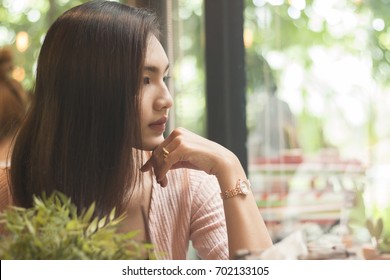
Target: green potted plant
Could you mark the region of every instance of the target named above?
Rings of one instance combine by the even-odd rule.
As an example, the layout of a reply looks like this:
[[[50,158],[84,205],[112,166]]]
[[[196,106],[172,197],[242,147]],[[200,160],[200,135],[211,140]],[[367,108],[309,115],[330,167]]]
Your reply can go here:
[[[88,259],[99,260],[136,259],[154,258],[152,245],[135,241],[136,231],[125,233],[118,232],[118,227],[125,216],[115,217],[115,209],[108,215],[101,218],[92,217],[95,210],[95,204],[78,214],[76,206],[63,194],[57,192],[49,196],[34,197],[33,207],[29,208],[11,207],[0,214],[0,224],[3,232],[0,238],[0,256],[1,260],[12,259],[22,259],[69,260],[73,259],[82,260]]]
[[[354,205],[349,214],[349,226],[352,231],[356,233],[361,231],[362,229],[368,234],[369,240],[365,240],[371,243],[362,246],[362,251],[364,259],[390,259],[390,205],[384,206],[374,201],[367,203],[364,198],[365,192],[362,188],[355,191],[355,198]]]
[[[367,219],[366,224],[367,229],[370,234],[371,238],[371,242],[372,246],[367,246],[363,247],[363,254],[366,259],[383,259],[390,260],[390,224],[389,226],[390,218],[390,206],[386,209],[387,213],[384,211],[377,219],[373,218]]]

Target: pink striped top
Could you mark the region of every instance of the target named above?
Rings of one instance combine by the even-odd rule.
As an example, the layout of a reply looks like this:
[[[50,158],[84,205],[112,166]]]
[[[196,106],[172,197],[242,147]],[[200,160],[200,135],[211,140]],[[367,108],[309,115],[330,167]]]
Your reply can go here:
[[[201,259],[228,259],[228,247],[226,226],[222,200],[220,196],[220,189],[215,176],[211,176],[202,171],[191,170],[187,169],[171,170],[168,174],[168,187],[162,188],[153,178],[153,186],[149,217],[150,238],[157,252],[165,252],[161,259],[186,259],[186,256],[190,239],[198,254]]]

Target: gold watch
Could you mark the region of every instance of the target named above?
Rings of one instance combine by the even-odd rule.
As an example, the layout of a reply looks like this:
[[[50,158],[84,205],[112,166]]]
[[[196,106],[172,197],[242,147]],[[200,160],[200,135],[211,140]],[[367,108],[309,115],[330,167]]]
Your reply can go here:
[[[251,185],[249,181],[249,180],[242,179],[238,179],[238,180],[235,187],[227,190],[225,192],[221,193],[221,198],[223,199],[227,199],[238,195],[242,195],[246,196],[249,193]]]

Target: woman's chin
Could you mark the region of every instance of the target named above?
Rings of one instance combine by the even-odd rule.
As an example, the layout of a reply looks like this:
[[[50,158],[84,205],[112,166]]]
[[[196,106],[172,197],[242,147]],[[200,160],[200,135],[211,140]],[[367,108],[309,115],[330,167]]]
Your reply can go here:
[[[157,138],[148,140],[147,141],[143,141],[141,149],[147,151],[152,151],[159,145],[164,141],[164,137],[162,136]]]

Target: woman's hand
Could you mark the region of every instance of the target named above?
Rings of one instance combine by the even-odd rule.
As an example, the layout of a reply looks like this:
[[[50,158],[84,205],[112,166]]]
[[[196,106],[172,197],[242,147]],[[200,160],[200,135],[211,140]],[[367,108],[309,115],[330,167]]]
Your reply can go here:
[[[229,150],[218,144],[182,128],[177,128],[153,151],[152,156],[140,170],[144,172],[153,168],[157,180],[161,186],[165,187],[168,183],[166,175],[170,169],[183,168],[188,168],[202,170],[211,175],[214,175],[218,178],[231,169],[242,168],[238,158]]]

